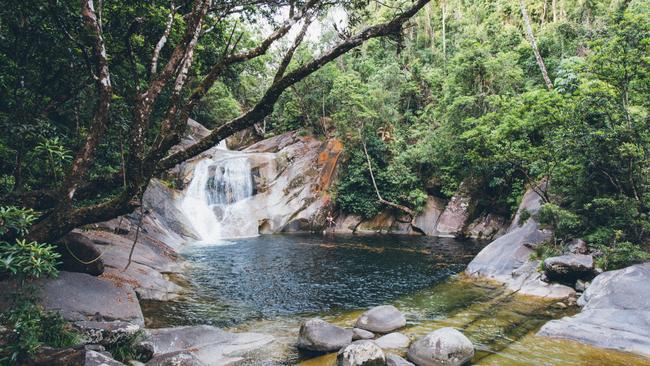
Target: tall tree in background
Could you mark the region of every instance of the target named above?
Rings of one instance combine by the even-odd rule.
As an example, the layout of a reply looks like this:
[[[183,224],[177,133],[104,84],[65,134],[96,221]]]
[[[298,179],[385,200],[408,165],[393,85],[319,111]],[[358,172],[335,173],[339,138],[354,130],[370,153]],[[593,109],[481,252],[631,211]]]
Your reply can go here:
[[[548,75],[548,73],[542,57],[539,51],[535,37],[533,31],[532,26],[526,7],[524,0],[519,0],[522,17],[524,22],[525,30],[536,60],[542,74],[545,83],[548,90],[553,90],[553,85]]]

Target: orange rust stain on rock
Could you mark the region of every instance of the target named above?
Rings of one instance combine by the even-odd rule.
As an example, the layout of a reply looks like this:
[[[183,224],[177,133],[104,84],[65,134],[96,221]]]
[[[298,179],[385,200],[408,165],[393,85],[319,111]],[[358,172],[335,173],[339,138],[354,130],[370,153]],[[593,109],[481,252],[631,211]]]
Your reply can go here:
[[[337,139],[332,138],[328,140],[318,155],[317,164],[322,167],[321,169],[317,191],[324,191],[328,189],[332,183],[332,179],[334,175],[339,158],[343,149],[343,144]]]

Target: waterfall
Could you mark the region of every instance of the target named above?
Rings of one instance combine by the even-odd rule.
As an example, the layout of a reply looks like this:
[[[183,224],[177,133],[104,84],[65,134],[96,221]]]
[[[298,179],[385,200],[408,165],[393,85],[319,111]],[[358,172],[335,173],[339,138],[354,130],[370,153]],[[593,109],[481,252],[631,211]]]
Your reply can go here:
[[[182,210],[204,243],[216,243],[219,239],[250,236],[257,236],[257,222],[251,219],[251,207],[246,204],[247,198],[252,196],[254,189],[250,163],[247,156],[234,153],[224,153],[221,158],[209,159],[204,159],[197,163],[190,183],[186,190],[181,206]]]

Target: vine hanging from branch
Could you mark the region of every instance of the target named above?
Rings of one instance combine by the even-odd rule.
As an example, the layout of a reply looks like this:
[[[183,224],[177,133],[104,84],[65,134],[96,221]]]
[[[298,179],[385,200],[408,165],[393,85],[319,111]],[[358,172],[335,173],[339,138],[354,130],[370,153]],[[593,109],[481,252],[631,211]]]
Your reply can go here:
[[[371,160],[367,150],[367,147],[360,127],[359,134],[360,140],[362,144],[363,150],[366,158],[368,169],[375,192],[380,203],[399,210],[407,214],[408,216],[407,221],[411,222],[415,216],[415,212],[411,209],[409,207],[385,200],[382,196],[378,188],[374,175]]]

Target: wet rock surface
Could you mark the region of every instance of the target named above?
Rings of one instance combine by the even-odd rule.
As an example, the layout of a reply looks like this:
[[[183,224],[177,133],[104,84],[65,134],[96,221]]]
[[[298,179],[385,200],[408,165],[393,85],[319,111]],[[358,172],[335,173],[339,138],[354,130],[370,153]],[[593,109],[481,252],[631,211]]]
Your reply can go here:
[[[410,347],[408,353],[408,359],[419,366],[461,366],[466,364],[471,360],[474,355],[474,347],[470,340],[458,331],[452,328],[442,328],[430,333],[423,338],[415,341]]]
[[[405,326],[406,325],[406,321],[405,317],[398,309],[391,305],[381,305],[373,308],[363,313],[357,321],[355,327],[373,332],[382,333],[389,333]]]
[[[635,353],[650,357],[650,302],[646,290],[650,283],[650,262],[614,271],[605,272],[597,276],[579,299],[578,304],[583,307],[581,312],[574,316],[551,321],[545,324],[539,331],[538,335],[572,340],[592,345],[598,347],[614,349]]]
[[[271,336],[257,333],[231,333],[212,326],[204,325],[200,326],[192,326],[171,328],[153,329],[148,330],[146,340],[142,343],[149,343],[153,349],[153,360],[161,360],[163,355],[172,354],[168,357],[177,357],[178,352],[189,352],[195,359],[208,366],[227,365],[242,361],[246,354],[260,350],[274,340]]]
[[[321,352],[331,352],[339,350],[352,342],[353,331],[336,326],[316,318],[305,321],[300,328],[297,347],[305,350]]]

